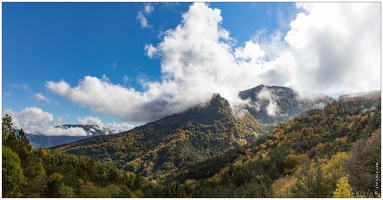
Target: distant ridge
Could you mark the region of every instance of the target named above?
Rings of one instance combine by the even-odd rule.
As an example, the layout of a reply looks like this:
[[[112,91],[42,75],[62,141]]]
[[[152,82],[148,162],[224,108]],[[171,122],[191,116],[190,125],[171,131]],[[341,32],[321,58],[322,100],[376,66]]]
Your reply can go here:
[[[91,137],[102,135],[108,135],[112,133],[109,129],[105,127],[101,127],[97,125],[81,125],[68,124],[64,125],[56,126],[55,128],[67,129],[70,128],[82,128],[89,135],[85,136],[54,136],[38,134],[26,134],[29,140],[32,145],[38,148],[45,148],[59,145],[73,142]]]

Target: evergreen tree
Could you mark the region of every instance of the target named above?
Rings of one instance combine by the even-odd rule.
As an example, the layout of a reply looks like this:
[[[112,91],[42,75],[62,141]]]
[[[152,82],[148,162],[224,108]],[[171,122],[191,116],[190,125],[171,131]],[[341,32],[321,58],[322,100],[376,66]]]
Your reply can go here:
[[[15,133],[15,129],[13,128],[12,117],[7,114],[5,114],[5,115],[2,119],[2,144],[4,145],[6,140],[8,136]]]

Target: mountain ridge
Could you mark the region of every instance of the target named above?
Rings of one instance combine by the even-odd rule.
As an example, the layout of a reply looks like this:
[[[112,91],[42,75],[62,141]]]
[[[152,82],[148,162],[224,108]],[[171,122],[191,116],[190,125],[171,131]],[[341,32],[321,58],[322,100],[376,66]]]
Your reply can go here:
[[[218,95],[214,95],[209,103],[203,106],[195,106],[183,112],[171,115],[158,120],[122,133],[106,136],[99,136],[65,145],[55,147],[74,154],[83,155],[90,153],[98,160],[103,161],[117,161],[118,167],[139,173],[145,176],[155,179],[161,179],[165,176],[185,163],[204,159],[222,153],[227,149],[233,147],[237,147],[255,139],[259,133],[254,131],[258,122],[249,114],[243,116],[243,121],[234,117],[231,113],[231,109],[227,100]],[[103,144],[103,147],[96,144]]]
[[[98,125],[89,125],[69,124],[65,124],[63,125],[59,125],[54,127],[57,128],[63,129],[76,128],[82,128],[87,134],[87,136],[74,136],[56,135],[58,136],[53,135],[33,134],[26,133],[26,135],[32,145],[38,148],[44,148],[51,147],[63,144],[69,143],[88,138],[101,135],[107,135],[112,134],[112,131],[105,127],[101,127]]]
[[[55,147],[71,154],[82,155],[90,155],[99,161],[106,162],[113,162],[120,168],[138,173],[143,176],[151,180],[163,181],[171,174],[176,172],[188,163],[192,163],[198,161],[202,161],[210,157],[219,155],[230,149],[234,149],[254,140],[267,132],[266,128],[275,127],[278,123],[263,124],[249,112],[245,112],[240,116],[235,115],[228,101],[220,96],[220,94],[213,94],[211,100],[206,103],[194,106],[182,112],[173,114],[160,119],[121,133],[105,136],[99,136]],[[281,87],[277,89],[285,90],[290,94],[294,90]],[[278,101],[283,101],[283,97],[279,97]],[[304,111],[300,107],[298,111]]]

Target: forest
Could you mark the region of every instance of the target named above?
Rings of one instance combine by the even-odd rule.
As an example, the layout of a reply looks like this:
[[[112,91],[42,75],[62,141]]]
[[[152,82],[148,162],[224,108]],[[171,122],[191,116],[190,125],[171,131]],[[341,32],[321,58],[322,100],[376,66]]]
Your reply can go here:
[[[200,160],[179,165],[177,170],[169,174],[161,181],[153,181],[133,170],[117,168],[114,160],[98,160],[93,157],[69,154],[60,149],[38,149],[31,146],[23,130],[16,135],[11,116],[5,115],[2,120],[2,172],[3,180],[2,197],[165,197],[249,197],[301,197],[318,198],[341,197],[380,197],[381,189],[381,100],[379,95],[372,97],[362,97],[342,98],[331,102],[322,109],[316,109],[303,113],[280,125],[268,133],[258,137],[252,142],[230,148],[216,156],[208,156]],[[215,129],[209,127],[209,130],[226,131],[225,125]],[[213,121],[215,125],[221,124]]]

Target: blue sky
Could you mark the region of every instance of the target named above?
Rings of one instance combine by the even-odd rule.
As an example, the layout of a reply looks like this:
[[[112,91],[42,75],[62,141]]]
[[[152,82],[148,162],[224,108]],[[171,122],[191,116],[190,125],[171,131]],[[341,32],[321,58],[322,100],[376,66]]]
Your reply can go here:
[[[87,123],[98,124],[121,131],[186,109],[196,104],[205,102],[217,91],[233,104],[244,104],[236,96],[236,92],[262,84],[288,86],[300,91],[325,93],[335,97],[340,94],[380,89],[380,3],[328,4],[262,3],[138,3],[2,3],[2,103],[3,114],[8,113],[14,116],[15,125],[32,132],[54,134],[53,125]]]

